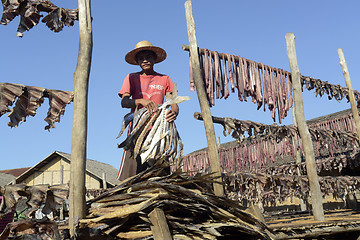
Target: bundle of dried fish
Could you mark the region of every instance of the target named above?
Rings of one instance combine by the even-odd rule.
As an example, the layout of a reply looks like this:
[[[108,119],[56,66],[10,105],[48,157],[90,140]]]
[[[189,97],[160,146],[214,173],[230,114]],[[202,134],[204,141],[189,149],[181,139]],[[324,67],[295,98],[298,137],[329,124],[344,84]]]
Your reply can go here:
[[[49,124],[45,127],[45,130],[49,130],[51,128],[55,128],[55,127],[54,123],[60,121],[60,116],[64,114],[66,105],[70,103],[73,99],[74,93],[69,91],[55,90],[47,90],[48,95],[49,99],[49,103],[50,107],[47,114],[47,116],[44,120]]]
[[[215,197],[210,188],[215,179],[210,175],[186,176],[177,171],[167,176],[161,176],[160,173],[165,166],[160,165],[155,166],[131,178],[125,180],[116,187],[87,203],[90,207],[88,216],[79,222],[84,224],[91,229],[100,229],[104,233],[116,239],[152,239],[151,222],[148,216],[156,207],[163,210],[173,239],[216,239],[220,236],[235,239],[242,237],[254,236],[258,239],[270,239],[271,234],[267,227],[253,216],[243,211],[238,202],[221,197]]]
[[[27,186],[24,184],[16,184],[14,185],[7,185],[0,188],[0,192],[3,197],[0,208],[0,215],[6,214],[14,209],[16,204],[22,197],[27,199],[26,203],[29,208],[26,210],[25,215],[30,218],[33,218],[36,211],[44,204],[42,211],[45,215],[56,211],[62,206],[64,202],[68,197],[68,185],[58,185],[50,186],[46,184],[42,185]]]
[[[320,96],[321,97],[325,94],[329,95],[328,96],[329,101],[330,100],[334,98],[338,101],[342,100],[345,97],[349,102],[349,89],[345,87],[341,87],[338,83],[337,85],[331,84],[326,81],[325,82],[319,79],[315,79],[310,77],[302,76],[301,77],[301,82],[303,88],[305,86],[306,90],[310,90],[315,89],[316,96]],[[358,106],[360,105],[360,94],[359,92],[355,90],[354,92],[354,96]]]
[[[224,128],[224,135],[231,134],[234,138],[238,140],[238,143],[228,147],[220,147],[219,150],[221,165],[224,172],[237,172],[247,168],[252,170],[264,168],[271,162],[275,162],[276,156],[282,159],[286,156],[290,156],[294,159],[296,158],[295,153],[299,149],[301,154],[304,155],[301,138],[300,138],[296,127],[292,125],[286,126],[279,126],[275,124],[267,125],[250,121],[239,120],[231,118],[212,117],[214,123],[222,124]],[[309,129],[314,145],[316,156],[334,156],[350,149],[355,153],[359,147],[359,141],[355,132],[337,131],[333,129],[318,129],[311,126]],[[184,171],[204,172],[210,168],[209,157],[207,153],[195,152],[185,156],[182,161],[182,167]],[[194,117],[199,120],[203,120],[200,113],[195,113]],[[245,133],[249,136],[245,139]]]
[[[24,90],[24,85],[8,83],[0,83],[0,117],[7,112],[10,112],[9,106],[13,106],[12,105],[16,99],[18,97],[23,94]]]
[[[260,173],[250,173],[240,172],[242,173],[229,174],[225,174],[224,181],[225,185],[225,189],[229,197],[235,200],[241,201],[245,200],[262,204],[265,206],[274,206],[278,203],[295,197],[306,200],[310,193],[309,183],[307,176],[286,175],[278,174],[271,175]],[[331,176],[329,177],[319,177],[319,181],[321,190],[323,196],[331,196],[334,198],[345,199],[350,194],[355,194],[356,189],[360,188],[360,177],[343,176],[335,177]]]
[[[64,114],[66,105],[70,103],[73,99],[74,94],[70,91],[55,90],[47,89],[41,87],[25,86],[20,84],[4,83],[0,83],[0,118],[4,113],[12,111],[9,114],[10,122],[7,124],[11,127],[17,127],[21,122],[25,122],[27,116],[35,116],[37,109],[44,102],[44,97],[48,97],[50,106],[46,118],[44,119],[48,124],[44,129],[48,130],[51,128],[55,128],[55,123],[60,121],[60,116]],[[11,111],[9,107],[16,101],[15,106]]]
[[[21,122],[25,122],[27,116],[32,115],[30,116],[35,116],[37,108],[43,103],[44,99],[43,95],[45,90],[45,88],[39,87],[33,87],[27,86],[25,89],[24,93],[20,96],[16,103],[15,107],[14,107],[9,115],[10,121],[8,124],[11,127],[17,127]]]
[[[17,30],[17,36],[22,37],[24,32],[29,30],[33,27],[37,25],[42,17],[41,12],[45,12],[49,14],[42,19],[42,20],[52,31],[57,32],[61,31],[64,25],[69,26],[73,26],[75,21],[78,20],[78,9],[67,9],[61,8],[56,6],[48,0],[2,0],[3,9],[4,8],[0,24],[6,25],[10,22],[17,16],[21,15],[20,23]]]
[[[279,68],[276,68],[241,57],[224,53],[219,53],[205,48],[199,49],[200,65],[210,107],[215,105],[215,91],[216,93],[216,98],[223,98],[227,99],[230,96],[229,85],[232,92],[238,91],[238,97],[240,101],[247,101],[247,97],[252,97],[252,102],[256,103],[259,110],[263,104],[265,112],[267,105],[272,117],[275,122],[276,109],[278,113],[279,122],[287,116],[287,112],[293,106],[293,100],[291,82],[291,73]],[[322,81],[323,80],[301,76],[301,82],[302,86],[309,90],[315,89],[316,96],[328,95],[329,100],[334,99],[340,101],[345,97],[349,100],[349,92],[348,88]],[[194,82],[191,61],[191,57],[189,54],[190,80],[190,90],[194,90]],[[355,99],[360,107],[360,93],[354,90]],[[189,47],[184,45],[183,49],[189,52]]]
[[[240,101],[248,101],[248,97],[252,97],[252,102],[257,104],[258,110],[263,106],[264,112],[267,105],[275,122],[276,109],[280,123],[287,115],[288,110],[292,107],[293,103],[292,91],[290,81],[290,77],[289,73],[281,69],[272,67],[243,58],[243,57],[231,55],[227,53],[220,53],[206,49],[199,49],[200,57],[200,67],[202,71],[209,104],[211,106],[215,106],[215,91],[216,93],[216,98],[228,98],[231,92],[238,91],[238,97]],[[191,90],[194,90],[194,83],[191,62],[190,60],[190,82]],[[188,50],[188,46],[183,46],[183,50]]]
[[[134,158],[140,157],[142,162],[142,163],[163,157],[167,157],[172,162],[182,157],[183,155],[183,144],[179,134],[176,128],[175,122],[169,122],[165,119],[169,106],[181,103],[190,99],[189,97],[183,97],[177,95],[176,87],[174,87],[174,93],[172,97],[168,97],[163,104],[159,106],[158,111],[150,115],[145,107],[135,113],[127,114],[124,119],[122,128],[118,137],[123,133],[127,125],[132,121],[133,129],[127,137],[118,147],[132,152]]]
[[[356,133],[356,128],[355,123],[352,112],[347,112],[349,113],[342,114],[339,116],[332,117],[329,119],[322,120],[320,121],[316,121],[316,119],[308,123],[309,127],[312,127],[322,129],[330,129],[338,131],[346,131]]]
[[[338,171],[338,175],[344,175],[344,170],[347,171],[354,170],[360,166],[360,152],[356,152],[356,153],[348,151],[337,155],[332,157],[331,156],[323,157],[318,157],[316,160],[316,165],[317,173],[321,174],[324,172],[332,172],[333,175]],[[280,175],[278,174],[287,175],[297,175],[299,170],[301,175],[307,175],[306,169],[306,165],[305,161],[300,163],[295,163],[281,164],[280,166],[263,168],[258,170],[259,172],[272,175]]]
[[[0,240],[11,239],[15,239],[13,240],[19,239],[54,240],[60,240],[61,238],[59,232],[58,227],[56,223],[48,220],[44,220],[26,219],[27,220],[22,220],[8,224],[4,230],[0,235]]]

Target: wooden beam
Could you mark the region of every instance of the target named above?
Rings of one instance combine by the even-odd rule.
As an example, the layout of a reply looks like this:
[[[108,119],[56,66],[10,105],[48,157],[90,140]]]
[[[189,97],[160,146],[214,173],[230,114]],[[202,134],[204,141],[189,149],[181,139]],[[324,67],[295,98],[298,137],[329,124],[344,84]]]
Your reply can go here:
[[[340,221],[332,223],[310,226],[305,226],[301,228],[297,227],[287,228],[288,227],[282,228],[270,228],[273,232],[276,240],[300,239],[318,239],[319,237],[323,237],[320,239],[327,239],[326,236],[329,236],[329,239],[335,239],[330,237],[336,234],[342,234],[356,232],[360,232],[360,225],[358,221],[354,222],[346,221],[342,222]],[[343,238],[346,239],[348,238]]]
[[[64,166],[62,165],[60,165],[60,184],[64,184]]]
[[[103,189],[107,189],[106,174],[107,173],[103,172],[102,175]]]
[[[206,134],[208,146],[211,169],[215,176],[219,177],[219,180],[222,181],[221,176],[221,169],[218,151],[217,147],[214,127],[208,102],[203,80],[200,68],[200,64],[195,28],[195,23],[193,18],[192,9],[192,4],[191,0],[187,0],[185,3],[187,26],[191,58],[194,78],[197,94],[200,105],[202,115],[204,119],[204,123]],[[224,192],[223,185],[218,183],[214,183],[214,192],[216,196],[224,196]]]
[[[86,214],[85,205],[85,196],[86,194],[85,183],[86,151],[87,137],[87,116],[88,94],[89,77],[91,64],[92,50],[93,43],[92,40],[92,26],[91,19],[90,0],[78,0],[79,16],[79,46],[77,66],[74,75],[74,96],[73,117],[72,134],[70,183],[69,216],[69,225],[71,237],[74,235],[74,224],[76,220],[84,218]]]
[[[340,47],[338,50],[338,52],[339,58],[346,84],[349,90],[349,98],[353,115],[354,121],[355,121],[356,131],[359,139],[360,141],[360,119],[353,91],[352,84],[350,77],[350,76],[345,59],[343,51]]]
[[[296,163],[298,164],[297,168],[297,172],[298,176],[299,176],[303,175],[301,173],[300,165],[302,161],[301,156],[300,150],[298,147],[296,150]],[[307,209],[305,201],[302,199],[300,199],[300,210],[302,211],[306,211]],[[292,111],[293,124],[296,128],[297,126],[297,124],[295,114],[295,106],[293,106]]]
[[[322,200],[322,196],[318,177],[316,168],[315,157],[312,140],[305,119],[303,102],[302,91],[300,80],[300,74],[298,66],[295,45],[295,37],[293,33],[287,33],[285,37],[287,46],[287,53],[290,65],[292,78],[291,79],[293,89],[295,110],[295,116],[298,127],[299,134],[301,138],[305,155],[307,174],[309,181],[311,195],[312,209],[315,221],[323,221],[325,220]]]
[[[152,224],[150,227],[151,227],[151,232],[152,230],[154,240],[171,240],[172,238],[166,219],[164,212],[160,209],[158,208],[156,208],[148,215]]]

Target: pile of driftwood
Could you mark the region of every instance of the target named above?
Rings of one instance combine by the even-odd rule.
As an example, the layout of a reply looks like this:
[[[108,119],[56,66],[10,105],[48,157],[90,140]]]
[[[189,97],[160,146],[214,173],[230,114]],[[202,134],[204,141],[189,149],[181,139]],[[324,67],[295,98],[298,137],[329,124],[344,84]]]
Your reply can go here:
[[[274,206],[278,203],[294,197],[306,200],[310,194],[309,182],[307,176],[285,175],[280,174],[276,175],[272,175],[260,173],[243,173],[230,174],[226,174],[224,178],[225,188],[229,198],[240,201],[246,201],[259,203],[268,206]],[[360,189],[360,177],[343,176],[337,177],[328,176],[326,177],[319,177],[319,182],[323,196],[328,195],[332,196],[333,198],[344,199],[351,194],[355,194],[356,189]]]
[[[89,201],[88,216],[79,222],[86,225],[90,232],[95,232],[101,230],[103,237],[106,236],[110,239],[153,239],[152,223],[148,215],[155,209],[161,209],[164,213],[172,239],[243,239],[271,239],[269,230],[263,223],[250,214],[243,211],[238,202],[221,197],[217,197],[212,193],[211,186],[215,179],[210,175],[196,176],[183,175],[178,171],[166,176],[162,176],[163,165],[159,164],[131,178],[127,179],[114,188],[94,199]]]

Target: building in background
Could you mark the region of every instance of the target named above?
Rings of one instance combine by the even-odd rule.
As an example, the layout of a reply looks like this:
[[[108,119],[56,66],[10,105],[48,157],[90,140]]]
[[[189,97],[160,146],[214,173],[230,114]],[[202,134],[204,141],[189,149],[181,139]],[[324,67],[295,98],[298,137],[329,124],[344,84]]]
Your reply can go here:
[[[16,184],[24,183],[30,186],[42,184],[56,185],[59,184],[68,184],[70,181],[70,167],[71,155],[69,154],[57,151],[55,151],[34,166],[28,169],[20,175],[16,177]],[[112,166],[108,164],[88,159],[86,161],[86,189],[95,189],[110,188],[116,186],[119,182],[117,179],[118,170]]]

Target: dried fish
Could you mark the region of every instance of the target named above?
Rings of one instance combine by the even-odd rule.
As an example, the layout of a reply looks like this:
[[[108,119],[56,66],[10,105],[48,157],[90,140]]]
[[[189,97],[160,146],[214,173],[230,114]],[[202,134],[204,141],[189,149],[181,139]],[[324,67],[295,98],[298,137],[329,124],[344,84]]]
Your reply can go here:
[[[49,1],[39,0],[24,1],[20,0],[2,0],[2,4],[4,9],[1,20],[0,19],[0,24],[5,25],[12,21],[15,17],[20,15],[20,23],[17,30],[17,36],[22,37],[24,32],[29,30],[38,24],[42,16],[40,12],[45,12],[49,14],[42,19],[42,20],[52,31],[57,32],[61,31],[63,29],[63,25],[70,26],[74,25],[75,20],[78,20],[78,9],[67,9],[58,7]]]
[[[68,91],[56,90],[47,90],[47,91],[49,98],[49,103],[50,107],[47,114],[47,116],[44,120],[49,124],[45,126],[45,130],[49,130],[51,128],[55,128],[55,127],[54,123],[60,121],[60,116],[64,114],[66,105],[70,103],[73,99],[74,95],[73,92]]]
[[[150,227],[151,223],[147,216],[151,212],[156,208],[162,209],[164,213],[173,239],[217,239],[220,237],[232,236],[253,237],[257,239],[272,239],[272,234],[265,224],[250,214],[244,211],[237,201],[215,196],[212,191],[211,185],[216,179],[210,174],[193,176],[189,175],[185,175],[178,171],[166,176],[159,176],[159,171],[165,167],[165,165],[156,165],[139,174],[130,181],[123,183],[99,197],[89,201],[88,206],[90,206],[88,215],[85,219],[79,220],[91,229],[95,229],[100,223],[103,228],[101,231],[110,237],[119,238],[133,238],[138,237],[142,239],[151,239],[153,234]],[[106,202],[111,203],[111,198],[118,202],[115,204],[121,204],[122,208],[115,208],[109,205],[98,210],[98,203],[102,202],[106,198]],[[140,204],[136,201],[145,192],[164,192],[149,199],[144,199]],[[130,204],[128,197],[132,198],[134,202]],[[123,204],[119,203],[123,200]]]
[[[189,97],[178,96],[175,83],[174,85],[173,94],[171,98],[166,100],[163,104],[158,107],[158,111],[152,115],[148,113],[146,108],[143,108],[134,114],[134,119],[133,124],[134,128],[124,141],[119,146],[119,148],[123,148],[132,152],[134,158],[140,156],[142,163],[149,161],[153,159],[158,159],[167,155],[172,162],[179,158],[177,155],[178,151],[181,157],[183,154],[183,144],[176,128],[175,123],[166,121],[166,114],[170,105],[181,103],[190,99]],[[122,133],[123,129],[119,132]],[[125,118],[123,122],[126,122]]]
[[[21,122],[25,122],[27,116],[32,115],[30,116],[35,116],[37,108],[42,104],[44,100],[43,96],[45,89],[46,88],[37,87],[33,87],[27,86],[25,92],[20,96],[15,105],[15,106],[9,115],[10,121],[8,124],[11,127],[17,127]]]
[[[12,105],[19,96],[23,94],[24,90],[24,85],[8,83],[0,83],[0,117],[7,112],[10,112],[10,110],[8,106],[12,106]]]

